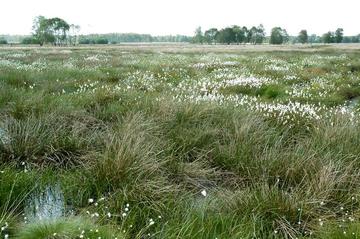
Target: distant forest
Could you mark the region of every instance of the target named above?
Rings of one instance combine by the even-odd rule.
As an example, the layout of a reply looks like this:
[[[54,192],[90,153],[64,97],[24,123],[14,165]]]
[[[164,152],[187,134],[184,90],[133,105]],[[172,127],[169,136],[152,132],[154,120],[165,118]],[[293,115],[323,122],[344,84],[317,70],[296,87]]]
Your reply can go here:
[[[182,35],[175,35],[157,36],[153,36],[149,34],[126,33],[110,33],[108,34],[97,34],[83,35],[79,36],[79,44],[95,44],[97,43],[108,44],[129,43],[134,42],[191,42],[193,37]]]
[[[308,35],[308,31],[304,29],[299,32],[297,36],[291,36],[288,34],[286,29],[279,27],[275,27],[271,29],[269,36],[266,35],[265,29],[262,25],[249,27],[233,25],[233,26],[220,29],[215,28],[211,28],[203,32],[200,26],[198,27],[192,40],[193,43],[208,44],[261,44],[265,43],[274,44],[294,44],[299,43],[303,44],[310,43],[360,43],[360,34],[355,36],[344,36],[343,32],[344,32],[343,28],[338,28],[334,31],[329,31],[319,36],[315,34]]]
[[[125,33],[110,33],[108,34],[99,34],[79,35],[78,37],[77,44],[110,44],[129,43],[150,42],[148,43],[155,42],[191,42],[193,37],[190,36],[180,35],[153,36],[149,34]],[[31,35],[0,35],[0,44],[40,44],[35,37]]]

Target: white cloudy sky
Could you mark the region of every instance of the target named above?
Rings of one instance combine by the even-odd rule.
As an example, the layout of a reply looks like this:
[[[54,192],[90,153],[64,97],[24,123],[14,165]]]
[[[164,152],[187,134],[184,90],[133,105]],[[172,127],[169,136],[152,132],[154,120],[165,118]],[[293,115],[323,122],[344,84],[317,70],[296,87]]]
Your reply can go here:
[[[249,26],[263,24],[269,34],[271,27],[278,26],[285,27],[290,34],[296,34],[302,29],[307,29],[309,33],[321,34],[329,30],[334,30],[338,27],[343,27],[346,35],[360,34],[360,0],[238,0],[95,0],[62,0],[58,1],[46,0],[0,0],[0,34],[27,34],[31,33],[32,20],[34,16],[41,15],[48,17],[61,17],[70,23],[79,24],[82,28],[82,33],[136,32],[137,33],[148,33],[156,35],[175,34],[183,34],[192,35],[197,25],[205,29],[215,26],[219,28],[229,25],[244,25]]]

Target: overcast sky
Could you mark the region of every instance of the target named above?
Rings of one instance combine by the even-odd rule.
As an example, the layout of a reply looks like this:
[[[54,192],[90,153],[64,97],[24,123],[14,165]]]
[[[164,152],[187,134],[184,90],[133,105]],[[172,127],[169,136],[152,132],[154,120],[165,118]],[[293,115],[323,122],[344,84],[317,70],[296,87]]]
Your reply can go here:
[[[27,34],[31,33],[32,19],[39,14],[48,17],[60,17],[68,22],[80,25],[83,33],[99,33],[122,32],[149,33],[155,35],[178,34],[192,35],[197,26],[207,29],[213,27],[221,28],[230,25],[250,26],[264,24],[267,35],[272,27],[279,26],[286,28],[290,34],[295,35],[302,29],[307,29],[309,34],[314,33],[321,34],[330,30],[334,31],[338,27],[344,28],[345,35],[354,35],[360,33],[360,0],[245,0],[118,0],[62,0],[58,1],[46,0],[0,0],[0,34]]]

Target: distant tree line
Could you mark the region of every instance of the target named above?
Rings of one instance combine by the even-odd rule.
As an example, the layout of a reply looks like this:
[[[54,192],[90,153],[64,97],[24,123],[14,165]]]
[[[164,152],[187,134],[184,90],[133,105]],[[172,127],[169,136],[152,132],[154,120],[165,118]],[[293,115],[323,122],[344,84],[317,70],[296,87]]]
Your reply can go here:
[[[79,44],[109,44],[109,43],[108,39],[101,37],[85,37],[81,36],[79,40]]]
[[[346,43],[360,43],[360,34],[356,36],[345,36],[343,37],[343,41],[341,42]]]
[[[332,32],[330,31],[324,34],[323,34],[322,38],[324,43],[341,43],[343,39],[343,30],[342,28],[338,28],[335,32]]]
[[[80,44],[109,44],[107,43],[116,44],[120,43],[141,42],[191,42],[192,37],[182,35],[178,35],[172,36],[173,35],[163,36],[153,36],[149,34],[124,33],[111,33],[109,34],[96,34],[84,35],[80,36],[79,41]]]
[[[21,43],[21,41],[25,38],[30,36],[27,35],[0,35],[0,39],[4,40],[3,41],[3,44],[17,43]]]
[[[326,33],[324,33],[321,37],[314,34],[310,36],[309,37],[306,30],[302,30],[295,41],[295,43],[324,43],[360,43],[360,34],[359,34],[355,36],[344,36],[343,31],[345,31],[341,28],[337,28],[335,32],[330,31]]]
[[[78,35],[76,41],[72,41],[76,44],[116,44],[120,43],[143,42],[191,42],[192,38],[191,36],[179,35],[154,36],[147,34],[125,33],[111,33],[109,34],[96,34],[82,35]],[[31,44],[40,44],[39,39],[33,35],[32,36],[20,35],[0,35],[0,38],[12,43]],[[51,44],[53,43],[47,42]]]
[[[0,38],[0,45],[8,44],[7,40],[4,38]]]
[[[235,25],[231,27],[227,27],[219,30],[217,28],[213,28],[206,30],[203,34],[201,27],[198,27],[195,32],[195,35],[192,40],[193,43],[201,43],[214,44],[218,43],[223,44],[243,44],[247,43],[256,44],[261,44],[265,39],[265,30],[262,24],[257,27],[253,26],[254,27],[248,28],[245,26],[239,26]]]
[[[284,28],[278,27],[272,28],[269,38],[265,36],[265,30],[262,24],[257,27],[248,28],[244,26],[242,27],[236,25],[224,28],[219,30],[216,28],[211,28],[203,32],[200,26],[195,30],[195,34],[192,39],[192,43],[203,44],[258,44],[267,43],[271,44],[302,43],[302,44],[309,43],[360,43],[360,34],[356,36],[343,36],[343,28],[339,28],[334,32],[330,31],[320,36],[313,34],[309,36],[306,30],[301,30],[297,36],[290,36]]]

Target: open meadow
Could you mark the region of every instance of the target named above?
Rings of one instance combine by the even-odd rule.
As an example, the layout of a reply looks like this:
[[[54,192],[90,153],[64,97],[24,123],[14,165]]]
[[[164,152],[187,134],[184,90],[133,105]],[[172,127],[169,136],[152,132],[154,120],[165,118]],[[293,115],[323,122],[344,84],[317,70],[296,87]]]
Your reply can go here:
[[[143,239],[178,238],[192,239],[285,238],[360,238],[360,44],[272,46],[245,45],[130,44],[126,45],[74,47],[0,47],[0,238],[36,239],[41,238]]]

